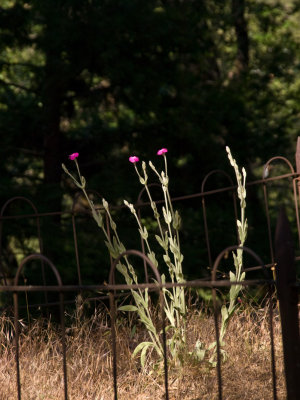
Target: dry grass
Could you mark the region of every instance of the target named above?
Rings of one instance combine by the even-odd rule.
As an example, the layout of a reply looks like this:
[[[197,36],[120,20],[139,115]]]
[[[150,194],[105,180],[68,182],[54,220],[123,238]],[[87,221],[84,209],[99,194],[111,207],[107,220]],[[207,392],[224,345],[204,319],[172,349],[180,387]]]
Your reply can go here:
[[[222,366],[223,386],[224,399],[268,400],[272,398],[272,390],[270,352],[270,340],[266,310],[253,311],[249,308],[235,315],[229,327],[226,339],[226,348],[229,358]],[[87,321],[77,315],[67,330],[67,355],[69,400],[107,400],[113,398],[112,379],[112,361],[110,345],[110,331],[106,314],[100,311]],[[63,379],[60,335],[52,326],[39,319],[22,332],[20,339],[20,363],[22,394],[23,400],[54,400],[63,398]],[[139,360],[132,360],[131,353],[138,341],[142,340],[146,333],[141,330],[131,339],[131,323],[125,320],[119,320],[118,327],[118,388],[119,399],[128,400],[164,399],[164,375],[152,369],[153,357],[149,355],[144,372],[140,370]],[[205,364],[189,360],[180,368],[170,366],[169,377],[170,400],[212,400],[217,398],[217,386],[216,371]],[[0,321],[0,400],[16,399],[16,372],[10,325],[7,318],[3,317]],[[188,324],[188,341],[191,349],[198,339],[207,344],[215,340],[213,319],[205,313],[195,309],[190,312]],[[278,317],[274,315],[274,326],[278,399],[286,399],[283,371],[280,328]]]

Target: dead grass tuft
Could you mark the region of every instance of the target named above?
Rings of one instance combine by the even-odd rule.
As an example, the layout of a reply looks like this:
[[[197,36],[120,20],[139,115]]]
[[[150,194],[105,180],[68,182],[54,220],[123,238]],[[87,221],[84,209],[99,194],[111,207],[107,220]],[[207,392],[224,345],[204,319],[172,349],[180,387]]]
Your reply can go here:
[[[271,364],[270,359],[270,338],[268,324],[267,311],[263,309],[257,311],[246,309],[235,315],[229,327],[226,338],[226,349],[229,358],[222,366],[223,391],[225,400],[266,400],[272,398]],[[69,399],[94,400],[107,400],[113,398],[112,379],[112,360],[110,344],[111,337],[108,316],[103,312],[98,312],[88,320],[78,315],[67,329],[67,354]],[[20,337],[20,363],[22,394],[23,400],[54,400],[63,398],[63,378],[60,333],[53,325],[43,320],[37,320],[28,328],[23,330]],[[141,372],[139,360],[133,360],[131,354],[137,343],[145,338],[145,332],[138,330],[132,338],[132,320],[120,319],[117,326],[118,348],[118,375],[119,400],[131,400],[164,399],[164,377],[160,370],[153,371],[153,355],[149,355],[145,368]],[[188,359],[182,367],[170,366],[169,377],[170,400],[212,400],[217,398],[217,384],[216,371],[209,368],[206,362],[199,363]],[[10,320],[3,316],[0,320],[0,400],[16,399],[16,375],[13,342],[13,328]],[[194,309],[189,313],[188,326],[188,343],[191,350],[199,338],[206,345],[215,340],[213,318],[203,311]],[[282,355],[280,325],[278,316],[275,311],[274,320],[274,328],[277,380],[278,399],[286,399]]]

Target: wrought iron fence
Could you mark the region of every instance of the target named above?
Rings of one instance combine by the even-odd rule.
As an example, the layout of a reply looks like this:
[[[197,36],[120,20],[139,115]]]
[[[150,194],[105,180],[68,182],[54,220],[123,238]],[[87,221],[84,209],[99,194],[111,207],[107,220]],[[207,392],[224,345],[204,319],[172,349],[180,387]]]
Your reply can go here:
[[[300,141],[298,140],[296,156],[297,172],[285,157],[274,157],[264,165],[262,179],[248,183],[248,190],[254,185],[262,188],[262,200],[265,211],[265,220],[267,228],[268,263],[264,264],[260,257],[250,247],[242,247],[243,251],[254,261],[254,265],[244,268],[246,272],[262,271],[262,278],[248,279],[242,282],[233,282],[228,279],[220,279],[217,273],[222,260],[229,252],[236,250],[239,246],[228,246],[216,256],[212,251],[210,228],[213,224],[209,220],[207,210],[209,206],[208,198],[223,193],[231,193],[234,217],[237,219],[237,210],[235,192],[236,188],[228,174],[219,170],[211,171],[203,180],[200,192],[192,195],[173,198],[173,202],[186,202],[192,199],[198,201],[203,213],[203,226],[206,245],[206,264],[210,270],[209,276],[180,283],[162,283],[161,274],[145,254],[144,244],[141,240],[141,250],[128,250],[119,257],[139,257],[143,262],[145,283],[129,285],[115,283],[115,271],[118,259],[111,261],[108,283],[99,285],[91,284],[83,285],[76,221],[79,214],[75,209],[79,198],[75,198],[70,212],[39,213],[36,206],[27,198],[17,197],[10,199],[2,206],[0,217],[0,268],[1,280],[0,293],[13,294],[15,338],[14,348],[16,357],[17,389],[18,399],[21,399],[20,367],[19,358],[19,293],[43,292],[45,296],[43,303],[30,305],[50,307],[48,293],[58,293],[60,314],[62,357],[62,371],[64,379],[64,398],[68,399],[67,358],[64,308],[66,303],[65,298],[66,293],[76,293],[84,291],[96,293],[100,291],[105,294],[99,298],[108,298],[111,323],[111,345],[113,361],[113,384],[114,398],[118,399],[118,376],[117,371],[118,355],[116,345],[116,316],[115,301],[121,291],[127,293],[132,289],[148,289],[157,292],[161,311],[162,341],[164,353],[164,374],[165,398],[169,400],[168,379],[168,353],[165,328],[164,301],[161,289],[181,286],[188,288],[209,288],[212,294],[215,331],[215,337],[217,345],[217,358],[218,398],[223,399],[222,382],[222,367],[219,337],[219,320],[220,308],[217,302],[217,289],[229,287],[236,284],[246,286],[265,287],[269,300],[268,304],[271,364],[270,369],[272,380],[272,397],[277,400],[276,367],[273,333],[273,297],[276,288],[280,307],[287,395],[288,400],[300,399],[300,388],[298,384],[300,377],[300,353],[298,312],[299,284],[296,277],[296,263],[300,258],[295,255],[293,247],[294,238],[285,214],[282,210],[278,219],[275,236],[272,228],[269,192],[269,185],[274,182],[287,183],[293,200],[291,215],[295,217],[294,224],[298,240],[298,251],[300,242],[299,204],[300,192]],[[44,217],[67,216],[71,219],[76,264],[77,282],[72,284],[63,284],[60,273],[48,257],[43,255],[44,245],[40,227],[40,222]],[[30,219],[35,219],[38,252],[27,256],[20,262],[12,279],[3,265],[3,225],[12,220]],[[20,284],[20,276],[25,266],[34,260],[39,260],[42,273],[42,285]],[[6,215],[9,206],[15,202],[24,202],[30,205],[34,212],[23,215]],[[229,181],[229,186],[207,190],[208,181],[215,175],[221,175]],[[278,162],[288,167],[288,173],[272,176],[267,172]],[[143,201],[143,191],[138,196],[136,205],[141,219],[143,210],[150,205]],[[50,268],[56,279],[56,283],[47,284],[45,270]],[[149,270],[155,277],[155,284],[149,277]],[[107,234],[110,234],[109,222],[106,221]],[[117,213],[123,207],[112,207]],[[287,188],[285,192],[288,197]]]

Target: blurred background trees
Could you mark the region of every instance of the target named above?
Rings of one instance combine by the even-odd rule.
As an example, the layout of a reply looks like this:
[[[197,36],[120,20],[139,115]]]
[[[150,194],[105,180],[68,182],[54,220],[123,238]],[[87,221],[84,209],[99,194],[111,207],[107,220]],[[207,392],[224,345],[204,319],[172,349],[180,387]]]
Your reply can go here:
[[[149,0],[145,1],[133,0],[2,0],[0,7],[0,199],[2,204],[13,195],[26,195],[39,205],[39,211],[57,211],[70,206],[74,188],[61,169],[61,162],[67,162],[67,155],[75,151],[80,152],[80,165],[91,189],[95,189],[115,205],[125,198],[135,200],[139,187],[128,164],[128,156],[134,154],[146,159],[154,159],[157,148],[166,147],[169,151],[172,195],[190,194],[199,191],[202,180],[206,173],[215,168],[231,170],[226,157],[225,145],[229,145],[238,162],[246,168],[250,179],[256,175],[258,166],[271,157],[279,154],[293,159],[299,124],[300,105],[299,46],[300,41],[299,16],[300,1],[277,0]]]

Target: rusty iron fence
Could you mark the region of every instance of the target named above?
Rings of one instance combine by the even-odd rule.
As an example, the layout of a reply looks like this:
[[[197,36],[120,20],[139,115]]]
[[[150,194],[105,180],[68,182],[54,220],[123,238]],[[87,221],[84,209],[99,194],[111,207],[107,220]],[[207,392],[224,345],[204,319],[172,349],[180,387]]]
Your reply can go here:
[[[244,268],[245,272],[260,271],[260,276],[237,283],[229,280],[226,275],[220,274],[222,260],[232,251],[236,250],[238,246],[227,246],[216,254],[212,251],[212,241],[211,228],[214,224],[208,217],[209,198],[226,193],[231,195],[234,219],[237,219],[236,185],[225,171],[215,170],[206,175],[202,183],[200,193],[173,198],[173,202],[187,202],[194,199],[202,210],[206,260],[203,263],[209,271],[209,275],[181,283],[162,283],[161,274],[145,254],[144,243],[141,239],[140,250],[128,250],[115,260],[110,259],[110,269],[108,283],[100,284],[84,284],[78,242],[77,218],[83,214],[90,216],[88,210],[82,210],[80,203],[80,196],[75,196],[70,212],[39,213],[32,201],[24,197],[15,197],[7,201],[0,210],[0,294],[13,295],[13,312],[15,332],[15,341],[14,345],[17,377],[16,392],[19,400],[22,395],[20,379],[19,346],[19,293],[44,293],[44,303],[29,305],[35,307],[58,305],[60,312],[62,359],[62,372],[64,379],[64,398],[68,400],[67,355],[64,310],[66,302],[66,294],[83,292],[96,293],[100,291],[104,294],[94,298],[109,300],[112,339],[111,344],[113,363],[113,381],[114,399],[118,399],[118,377],[117,370],[118,356],[116,344],[116,314],[115,303],[117,297],[134,289],[148,289],[158,293],[158,301],[160,305],[162,333],[161,339],[164,351],[164,374],[165,398],[169,400],[168,377],[168,354],[165,324],[163,288],[171,288],[175,286],[182,286],[186,288],[209,288],[212,294],[216,342],[217,346],[217,364],[216,371],[218,383],[218,398],[223,399],[222,382],[222,367],[219,338],[220,308],[217,301],[217,290],[237,284],[247,287],[265,287],[268,300],[267,304],[269,316],[270,352],[271,357],[270,373],[272,377],[272,398],[277,400],[276,367],[273,332],[273,313],[275,289],[279,303],[287,394],[289,400],[300,399],[300,353],[298,307],[299,297],[299,282],[296,275],[296,265],[299,260],[300,236],[299,208],[300,198],[300,139],[298,139],[296,154],[296,172],[289,160],[281,156],[272,158],[264,165],[262,178],[248,183],[246,188],[259,187],[262,193],[260,201],[264,206],[266,231],[265,239],[268,245],[268,262],[264,263],[259,255],[249,247],[242,248],[247,257],[252,260],[251,266]],[[77,281],[72,284],[63,284],[60,272],[51,260],[43,254],[45,245],[41,231],[41,220],[47,217],[62,217],[71,219]],[[3,226],[13,221],[18,221],[30,218],[35,221],[37,252],[22,259],[15,268],[13,276],[3,261]],[[129,285],[116,283],[116,266],[119,259],[125,256],[138,258],[142,261],[144,272],[144,283]],[[278,197],[270,197],[270,187],[272,183],[280,184],[285,197],[289,200],[288,217],[282,207],[277,218],[276,231],[272,220],[274,213],[274,201],[278,202]],[[21,285],[20,278],[25,267],[34,261],[39,261],[41,269],[42,285],[33,285],[25,281]],[[25,203],[32,208],[32,213],[8,215],[9,206],[17,202]],[[221,176],[229,182],[227,186],[207,189],[209,181],[216,176]],[[144,210],[149,207],[149,203],[143,201],[143,191],[139,194],[136,204],[140,219]],[[47,284],[46,269],[53,271],[57,283]],[[48,298],[49,293],[59,294],[59,302],[50,302]],[[279,164],[288,170],[282,174],[273,174]],[[116,212],[120,212],[123,207],[110,207]],[[110,234],[109,221],[106,220],[107,233]],[[91,194],[102,199],[96,191]],[[150,278],[151,273],[155,278],[155,284]],[[292,219],[292,227],[287,217]],[[156,200],[157,205],[162,201]]]

